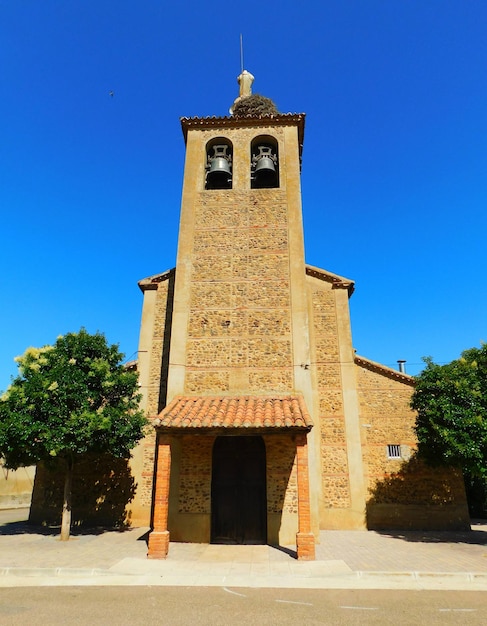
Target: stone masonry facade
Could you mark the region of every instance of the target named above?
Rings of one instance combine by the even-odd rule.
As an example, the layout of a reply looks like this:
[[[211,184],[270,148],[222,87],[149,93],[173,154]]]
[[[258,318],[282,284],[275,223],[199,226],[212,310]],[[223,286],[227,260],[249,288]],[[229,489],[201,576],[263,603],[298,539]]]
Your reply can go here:
[[[152,303],[152,327],[145,327],[151,336],[146,380],[147,414],[154,419],[174,397],[289,394],[302,393],[313,421],[312,431],[304,438],[289,432],[262,434],[266,452],[266,490],[269,542],[296,536],[302,555],[313,555],[313,535],[320,528],[425,527],[430,517],[439,528],[464,527],[468,517],[461,476],[424,467],[415,458],[414,414],[409,407],[414,379],[354,354],[348,300],[354,290],[353,281],[304,264],[299,182],[301,117],[287,121],[285,116],[256,123],[220,120],[191,118],[188,122],[186,163],[177,264],[176,269],[141,282],[142,289]],[[172,433],[164,435],[164,454],[171,448],[171,495],[167,503],[169,531],[176,540],[208,541],[210,532],[213,446],[218,433]],[[249,176],[250,144],[259,134],[275,139],[279,146],[279,188],[251,189]],[[233,181],[231,189],[204,189],[207,142],[222,139],[230,141],[233,153]],[[143,444],[143,471],[139,479],[142,506],[148,511],[154,487],[155,437],[149,437]],[[167,542],[167,537],[158,530],[154,541]],[[390,445],[401,455],[390,455]]]
[[[337,319],[334,284],[326,280],[310,279],[308,293],[311,301],[314,336],[314,363],[316,368],[317,388],[319,400],[319,414],[322,490],[324,507],[329,508],[348,509],[350,505],[349,471],[347,456],[347,440],[344,417],[343,388],[341,376]]]
[[[289,278],[288,231],[286,197],[281,189],[241,193],[221,190],[200,192],[195,204],[195,223],[186,371],[187,376],[186,391],[190,393],[218,393],[232,391],[236,375],[239,379],[239,387],[251,392],[264,389],[268,392],[292,391],[292,356]]]
[[[415,382],[411,377],[363,358],[355,356],[355,382],[357,391],[365,496],[365,522],[369,528],[464,527],[468,526],[463,479],[457,472],[426,467],[415,458],[417,443],[414,430],[415,414],[409,406]],[[351,507],[351,492],[347,426],[345,418],[344,389],[340,359],[340,315],[337,305],[338,290],[349,287],[349,282],[334,275],[311,268],[308,272],[308,295],[310,302],[313,342],[313,362],[315,366],[319,412],[322,506],[331,513],[345,511]],[[388,450],[391,445],[399,448],[400,456],[392,459]]]
[[[94,476],[84,482],[85,520],[96,502],[100,516],[116,511],[118,525],[129,523],[154,526],[148,543],[151,558],[165,558],[171,540],[208,542],[212,532],[212,470],[216,437],[261,437],[265,445],[265,473],[259,474],[259,488],[266,491],[259,510],[266,521],[267,542],[285,545],[295,542],[299,558],[314,559],[314,539],[320,528],[463,528],[469,525],[462,476],[425,467],[415,457],[414,413],[409,409],[413,378],[354,354],[348,301],[354,290],[353,281],[305,264],[300,181],[304,120],[302,113],[239,118],[183,118],[182,126],[187,146],[176,269],[141,280],[139,285],[144,295],[138,364],[143,406],[154,427],[136,449],[130,463],[118,468],[118,492],[110,489],[113,473],[105,467],[102,495]],[[235,417],[202,427],[197,419],[163,422],[172,402],[199,402],[210,398],[241,403],[265,397],[287,406],[291,396],[300,400],[307,422],[264,427],[257,408],[249,427]],[[223,142],[232,153],[231,188],[207,189],[205,183],[210,149]],[[275,186],[257,189],[251,173],[257,144],[274,146],[278,171]],[[47,510],[50,494],[59,492],[59,481],[42,467],[36,478],[34,514]],[[116,507],[117,492],[125,501]]]

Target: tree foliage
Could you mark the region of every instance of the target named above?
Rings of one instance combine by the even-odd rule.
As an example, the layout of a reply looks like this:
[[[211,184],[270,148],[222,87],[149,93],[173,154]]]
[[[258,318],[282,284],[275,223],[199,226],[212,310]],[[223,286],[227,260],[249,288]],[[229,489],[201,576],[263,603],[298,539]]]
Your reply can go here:
[[[487,478],[487,344],[479,348],[474,348],[464,351],[460,358],[445,365],[436,365],[430,357],[425,359],[426,367],[416,378],[416,385],[411,405],[417,412],[416,431],[419,443],[419,454],[432,465],[442,464],[459,467],[470,477]]]
[[[146,421],[139,407],[138,373],[127,370],[122,364],[123,355],[116,345],[108,345],[105,337],[102,333],[90,334],[82,328],[79,333],[71,333],[59,337],[54,345],[27,349],[23,355],[17,358],[19,373],[0,400],[0,454],[6,467],[14,469],[42,461],[48,462],[54,458],[65,460],[68,479],[77,458],[86,453],[110,453],[116,457],[128,458],[131,450],[143,435],[143,429]],[[69,502],[64,506],[70,509]]]

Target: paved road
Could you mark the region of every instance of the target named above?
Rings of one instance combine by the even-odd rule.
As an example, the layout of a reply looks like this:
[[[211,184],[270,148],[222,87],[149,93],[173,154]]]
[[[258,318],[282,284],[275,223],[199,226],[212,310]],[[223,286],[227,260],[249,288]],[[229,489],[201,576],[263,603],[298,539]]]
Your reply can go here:
[[[316,624],[378,626],[393,624],[397,626],[422,624],[447,626],[451,624],[466,626],[483,625],[487,622],[487,600],[485,592],[400,591],[247,589],[210,588],[128,587],[49,587],[51,588],[0,589],[0,624],[11,626],[53,626],[68,624],[72,626],[148,625],[153,624],[213,626],[245,625],[260,626],[273,625],[312,626]]]

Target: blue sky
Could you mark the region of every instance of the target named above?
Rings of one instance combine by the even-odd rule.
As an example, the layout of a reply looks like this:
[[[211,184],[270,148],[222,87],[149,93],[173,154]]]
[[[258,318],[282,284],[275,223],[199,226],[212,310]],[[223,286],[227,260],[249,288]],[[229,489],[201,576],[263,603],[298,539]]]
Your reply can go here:
[[[408,373],[418,373],[424,354],[446,363],[465,349],[487,341],[487,307],[485,234],[487,229],[487,3],[483,0],[339,0],[315,2],[220,3],[108,0],[0,0],[0,211],[2,222],[0,234],[0,389],[5,389],[16,370],[13,358],[28,347],[52,343],[59,334],[84,328],[103,331],[130,359],[136,356],[142,298],[136,281],[175,265],[184,152],[179,116],[225,115],[238,92],[239,36],[243,32],[245,67],[255,75],[254,92],[273,98],[281,112],[307,113],[302,175],[306,262],[356,280],[351,305],[353,340],[359,354],[391,366],[406,358]]]

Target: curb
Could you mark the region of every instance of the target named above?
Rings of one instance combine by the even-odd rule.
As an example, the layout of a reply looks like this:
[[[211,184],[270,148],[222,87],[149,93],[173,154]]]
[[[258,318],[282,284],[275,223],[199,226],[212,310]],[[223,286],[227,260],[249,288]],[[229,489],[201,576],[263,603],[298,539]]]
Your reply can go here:
[[[479,572],[472,572],[364,571],[316,576],[264,576],[210,575],[193,576],[190,572],[186,575],[171,575],[156,572],[132,574],[96,568],[26,568],[5,567],[0,569],[0,587],[45,586],[164,586],[258,588],[357,589],[455,590],[487,591],[487,573]]]

